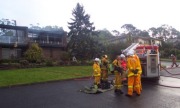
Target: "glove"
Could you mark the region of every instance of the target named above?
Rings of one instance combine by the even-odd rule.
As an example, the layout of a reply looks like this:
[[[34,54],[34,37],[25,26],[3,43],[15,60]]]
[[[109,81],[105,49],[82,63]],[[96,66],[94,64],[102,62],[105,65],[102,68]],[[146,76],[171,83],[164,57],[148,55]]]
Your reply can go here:
[[[138,73],[138,69],[135,69],[134,72],[134,74],[137,74]]]
[[[138,69],[132,69],[131,71],[135,74],[139,73],[138,72]]]

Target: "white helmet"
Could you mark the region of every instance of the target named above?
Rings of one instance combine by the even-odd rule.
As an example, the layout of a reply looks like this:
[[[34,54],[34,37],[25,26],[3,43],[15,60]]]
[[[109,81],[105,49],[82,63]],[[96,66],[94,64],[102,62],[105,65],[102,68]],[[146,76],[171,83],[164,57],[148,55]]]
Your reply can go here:
[[[173,56],[173,54],[170,55]]]
[[[129,51],[127,54],[127,56],[133,56],[134,55],[134,51]]]
[[[94,61],[98,61],[97,62],[101,60],[99,58],[95,58]]]
[[[125,58],[125,55],[123,54],[120,55],[121,58]]]

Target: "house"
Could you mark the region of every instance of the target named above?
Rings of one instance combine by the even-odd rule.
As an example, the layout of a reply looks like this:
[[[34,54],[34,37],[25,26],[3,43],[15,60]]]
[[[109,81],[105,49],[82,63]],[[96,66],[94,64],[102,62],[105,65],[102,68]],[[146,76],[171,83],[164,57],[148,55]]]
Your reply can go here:
[[[67,38],[67,33],[64,31],[46,31],[40,30],[28,29],[28,27],[18,26],[4,25],[0,25],[0,59],[11,59],[15,58],[17,59],[22,58],[24,53],[28,48],[30,44],[34,43],[38,43],[39,45],[43,50],[43,55],[47,58],[56,59],[54,60],[60,59],[61,53],[61,52],[65,50],[67,45],[66,36]]]
[[[7,59],[18,58],[22,57],[23,53],[27,48],[28,43],[28,39],[27,35],[28,27],[20,26],[1,25],[0,26],[0,59]]]
[[[132,39],[133,41],[131,42],[136,43],[142,44],[155,45],[153,44],[158,45],[162,45],[161,40],[159,39],[154,38],[150,37],[143,37],[137,36],[139,37],[133,37]]]
[[[67,35],[67,33],[63,31],[48,31],[38,30],[30,29],[28,30],[28,34],[29,42],[32,43],[38,43],[41,48],[42,48],[44,56],[47,58],[50,58],[55,60],[60,59],[61,53],[66,50],[67,44],[67,39],[66,41]]]

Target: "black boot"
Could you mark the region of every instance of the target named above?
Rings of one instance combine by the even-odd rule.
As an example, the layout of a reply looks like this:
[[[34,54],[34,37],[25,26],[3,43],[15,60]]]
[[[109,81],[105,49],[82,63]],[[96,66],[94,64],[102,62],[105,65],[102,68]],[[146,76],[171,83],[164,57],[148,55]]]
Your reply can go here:
[[[123,94],[123,91],[119,89],[115,89],[114,92],[117,93]]]
[[[101,85],[100,84],[96,85],[99,87],[97,88],[101,88]]]
[[[123,94],[123,91],[121,90],[118,91],[120,92],[118,93]]]
[[[132,97],[132,95],[126,94],[127,97]]]

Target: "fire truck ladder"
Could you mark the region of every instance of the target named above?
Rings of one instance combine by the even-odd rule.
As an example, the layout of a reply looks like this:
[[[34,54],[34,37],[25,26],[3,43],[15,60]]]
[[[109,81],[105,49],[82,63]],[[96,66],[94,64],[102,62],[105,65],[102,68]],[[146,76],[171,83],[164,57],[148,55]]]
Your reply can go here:
[[[132,43],[131,45],[124,50],[123,51],[123,52],[126,56],[128,52],[133,51],[134,51],[134,49],[140,44],[138,43]]]

